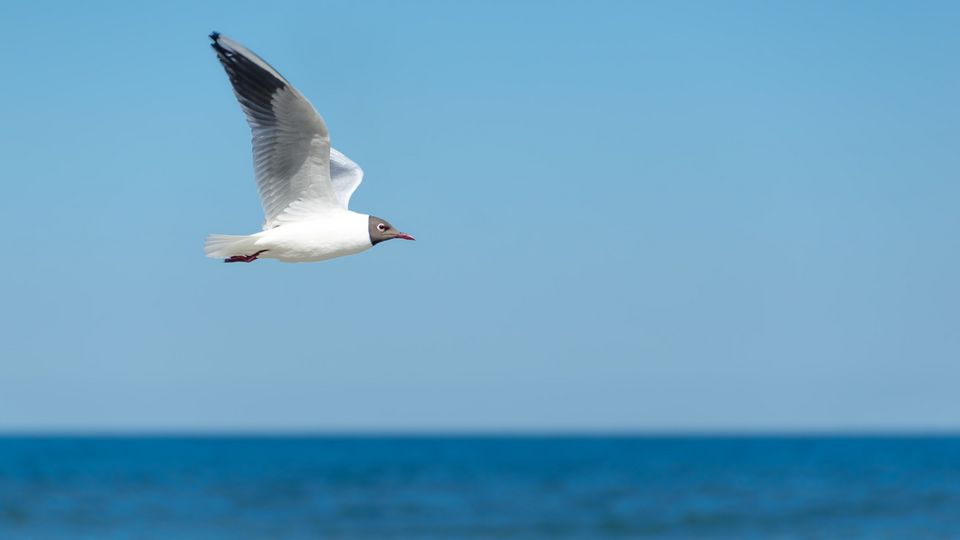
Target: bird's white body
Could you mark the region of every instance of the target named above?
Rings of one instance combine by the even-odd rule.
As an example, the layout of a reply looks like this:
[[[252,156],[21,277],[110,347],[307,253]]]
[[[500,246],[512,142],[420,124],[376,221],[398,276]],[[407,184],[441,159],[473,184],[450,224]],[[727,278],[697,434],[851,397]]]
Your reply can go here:
[[[206,251],[209,257],[226,258],[242,253],[249,254],[263,251],[257,258],[270,258],[285,262],[315,262],[360,253],[372,247],[368,229],[369,216],[347,210],[325,212],[309,219],[289,222],[249,236],[235,236],[213,235],[207,240]]]
[[[246,236],[210,235],[205,244],[206,255],[232,262],[251,262],[259,258],[271,258],[286,262],[314,262],[366,251],[376,242],[391,238],[414,239],[409,235],[393,230],[381,219],[375,224],[369,215],[348,210],[350,198],[363,179],[363,171],[356,163],[331,147],[327,127],[312,105],[270,65],[238,43],[214,32],[212,45],[227,73],[253,134],[254,169],[265,218],[262,232]]]

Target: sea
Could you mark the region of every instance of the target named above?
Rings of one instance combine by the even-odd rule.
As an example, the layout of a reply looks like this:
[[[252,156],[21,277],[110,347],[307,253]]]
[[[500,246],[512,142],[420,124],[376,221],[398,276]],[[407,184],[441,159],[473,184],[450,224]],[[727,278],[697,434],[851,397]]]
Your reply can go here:
[[[380,436],[0,436],[0,540],[93,539],[629,539],[960,539],[960,436]]]

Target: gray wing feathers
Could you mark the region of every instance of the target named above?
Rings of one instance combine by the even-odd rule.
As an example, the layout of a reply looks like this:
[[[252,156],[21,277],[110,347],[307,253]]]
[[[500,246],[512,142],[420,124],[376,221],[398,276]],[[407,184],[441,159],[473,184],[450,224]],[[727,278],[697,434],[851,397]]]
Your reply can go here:
[[[314,212],[340,203],[330,179],[330,143],[325,123],[310,103],[275,70],[249,50],[221,35],[214,33],[212,46],[229,77],[235,93],[252,131],[254,165],[259,192],[265,216],[264,229],[276,226],[287,209],[297,201],[300,208],[308,207]]]

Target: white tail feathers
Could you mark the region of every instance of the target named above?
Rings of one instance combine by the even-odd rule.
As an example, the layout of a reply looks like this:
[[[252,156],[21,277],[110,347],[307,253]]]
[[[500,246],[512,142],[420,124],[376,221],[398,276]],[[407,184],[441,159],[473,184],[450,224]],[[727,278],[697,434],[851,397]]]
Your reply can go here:
[[[248,255],[256,251],[255,246],[256,238],[251,236],[219,235],[215,234],[207,237],[204,247],[206,256],[212,258],[222,258],[226,259],[234,256],[243,255]]]

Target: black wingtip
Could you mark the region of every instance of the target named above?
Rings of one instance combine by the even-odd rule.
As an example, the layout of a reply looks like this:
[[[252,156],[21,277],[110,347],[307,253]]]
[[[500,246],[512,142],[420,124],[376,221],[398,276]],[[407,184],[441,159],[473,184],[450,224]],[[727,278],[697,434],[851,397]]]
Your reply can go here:
[[[217,42],[218,41],[220,37],[220,33],[216,31],[212,31],[209,37],[213,42]]]

